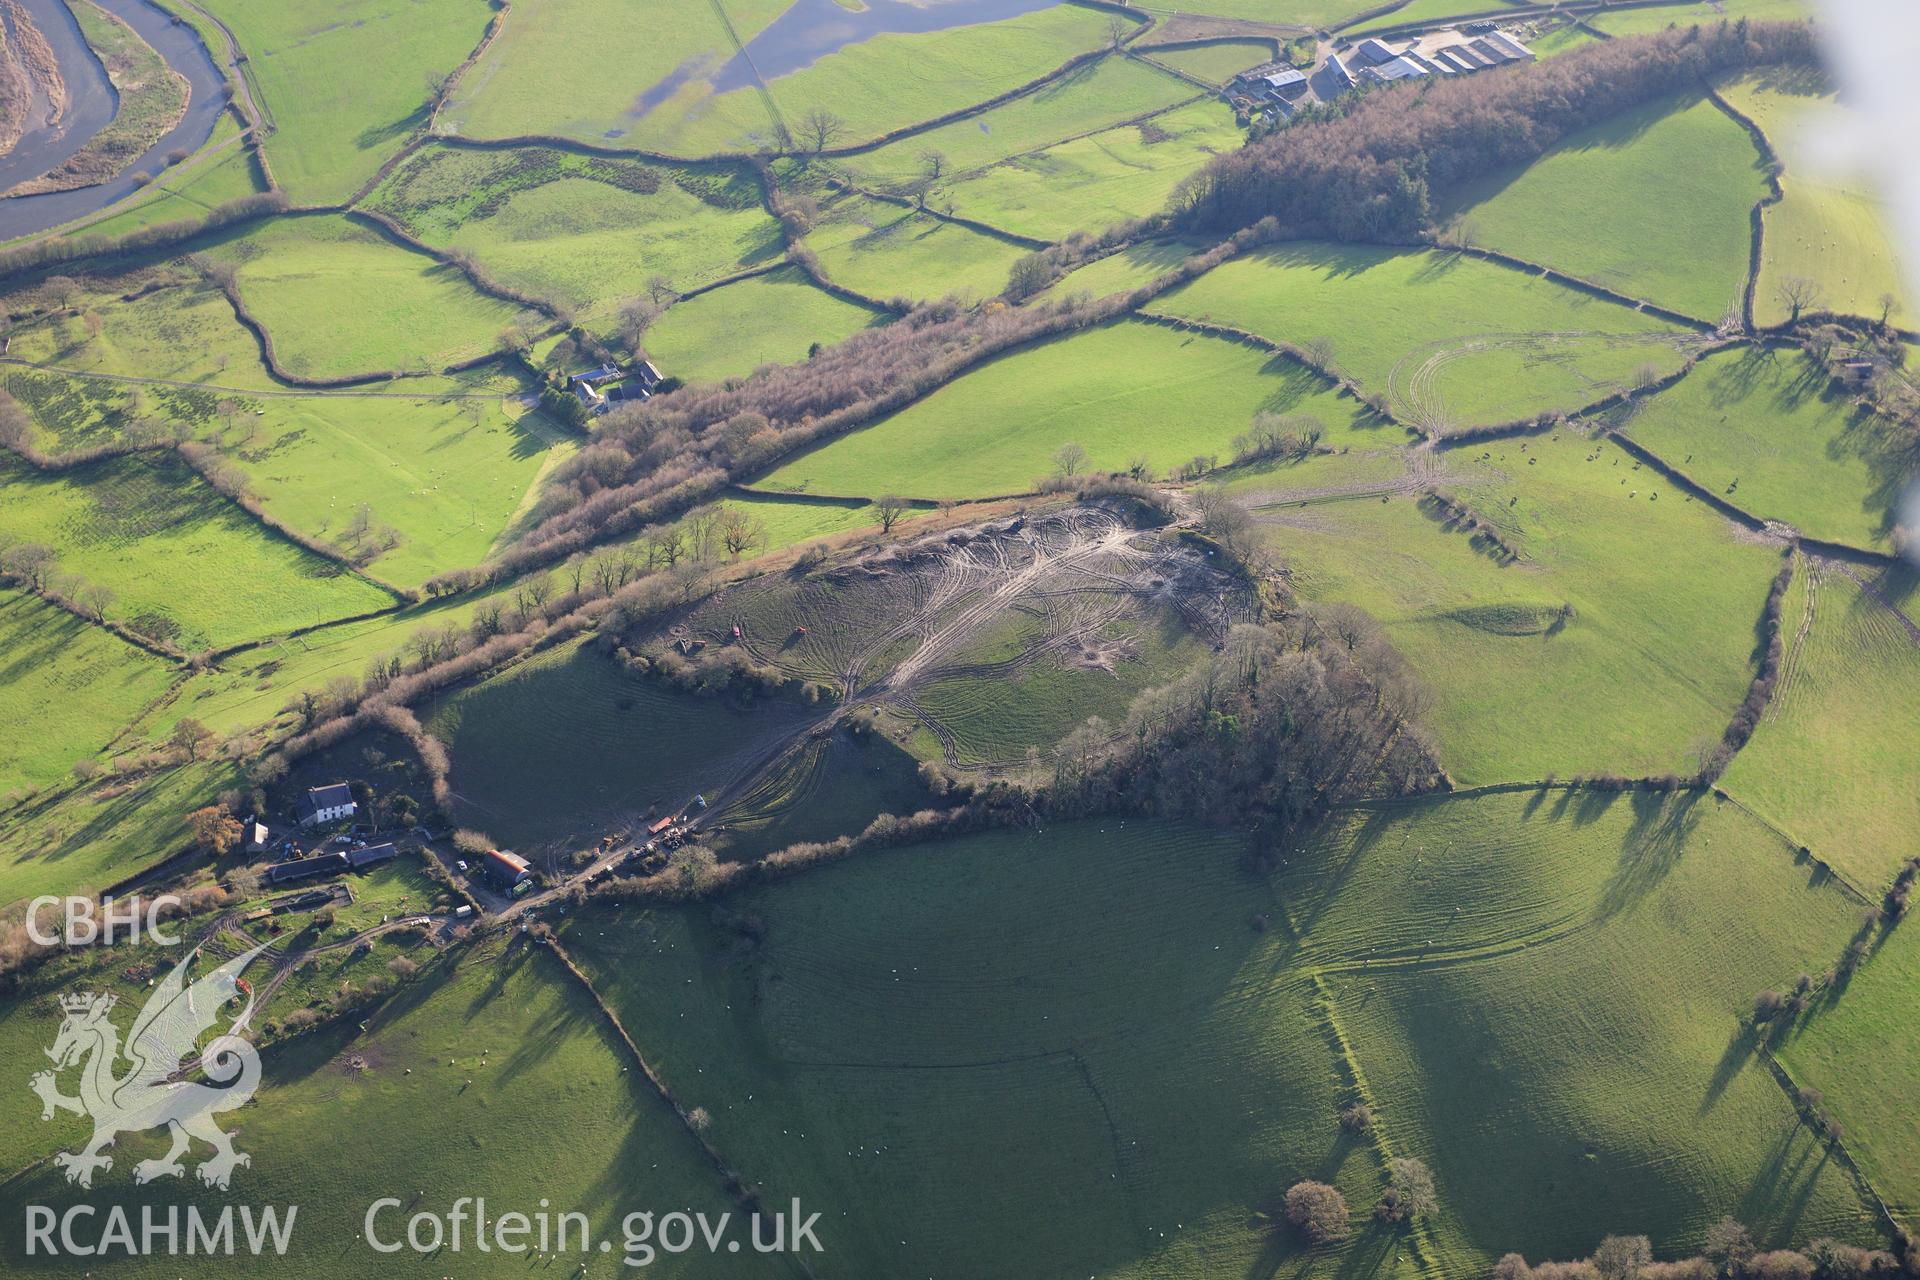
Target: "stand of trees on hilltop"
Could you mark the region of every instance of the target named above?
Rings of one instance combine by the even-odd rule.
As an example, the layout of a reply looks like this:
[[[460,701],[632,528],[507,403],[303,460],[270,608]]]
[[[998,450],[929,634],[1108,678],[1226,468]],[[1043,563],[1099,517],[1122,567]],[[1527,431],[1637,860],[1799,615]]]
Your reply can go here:
[[[1064,740],[1054,754],[1054,777],[1045,797],[1049,811],[1062,818],[1109,811],[1182,816],[1217,825],[1272,824],[1281,829],[1296,828],[1334,806],[1371,794],[1403,794],[1434,788],[1442,779],[1431,745],[1413,722],[1425,701],[1422,690],[1374,622],[1358,609],[1336,608],[1234,627],[1221,651],[1168,685],[1141,694],[1121,725],[1095,718]]]
[[[1412,240],[1427,226],[1435,196],[1451,191],[1466,180],[1534,159],[1568,135],[1658,98],[1704,87],[1715,75],[1746,66],[1818,63],[1814,36],[1803,23],[1753,23],[1745,20],[1596,43],[1547,61],[1471,77],[1435,77],[1414,88],[1399,87],[1359,95],[1334,118],[1303,121],[1214,160],[1177,192],[1171,217],[1177,229],[1219,236],[1272,218],[1291,235],[1391,241]]]

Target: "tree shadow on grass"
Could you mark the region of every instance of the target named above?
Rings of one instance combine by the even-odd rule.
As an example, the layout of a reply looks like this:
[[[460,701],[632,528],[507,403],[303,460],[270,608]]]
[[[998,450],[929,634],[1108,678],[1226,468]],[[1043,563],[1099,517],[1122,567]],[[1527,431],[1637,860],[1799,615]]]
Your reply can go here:
[[[409,135],[425,125],[429,114],[429,105],[424,102],[405,116],[393,121],[370,126],[355,137],[355,146],[361,150],[369,150]]]
[[[1696,1114],[1703,1117],[1712,1111],[1733,1081],[1744,1071],[1760,1049],[1761,1039],[1759,1031],[1748,1023],[1742,1022],[1736,1026],[1709,1080]]]
[[[1783,1247],[1798,1234],[1798,1225],[1807,1210],[1832,1159],[1832,1147],[1803,1125],[1796,1114],[1776,1137],[1754,1179],[1740,1199],[1737,1215],[1741,1221],[1764,1225],[1765,1243]]]
[[[1700,819],[1699,792],[1685,792],[1677,796],[1643,791],[1630,793],[1634,814],[1614,871],[1600,893],[1594,909],[1594,921],[1604,921],[1629,908],[1655,890],[1671,872],[1684,853],[1689,838]]]

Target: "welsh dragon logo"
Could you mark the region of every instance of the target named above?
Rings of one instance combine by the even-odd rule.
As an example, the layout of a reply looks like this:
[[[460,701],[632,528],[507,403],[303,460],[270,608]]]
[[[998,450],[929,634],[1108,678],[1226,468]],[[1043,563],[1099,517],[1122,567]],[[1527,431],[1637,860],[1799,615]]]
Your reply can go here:
[[[198,949],[173,968],[136,1017],[124,1047],[127,1069],[116,1075],[123,1051],[118,1030],[108,1018],[117,998],[109,994],[74,993],[61,997],[64,1018],[53,1046],[46,1051],[55,1066],[34,1076],[30,1086],[43,1102],[43,1122],[62,1109],[91,1117],[96,1130],[80,1151],[61,1152],[53,1158],[71,1183],[91,1188],[94,1172],[111,1168],[112,1158],[101,1153],[121,1134],[165,1127],[171,1131],[171,1147],[164,1157],[140,1161],[135,1168],[136,1183],[184,1175],[182,1160],[195,1138],[213,1147],[215,1153],[198,1164],[196,1175],[206,1185],[226,1190],[234,1168],[249,1165],[251,1157],[234,1149],[231,1136],[214,1123],[213,1113],[238,1108],[252,1097],[260,1077],[259,1053],[243,1033],[253,1011],[253,994],[238,974],[265,948],[263,943],[189,984],[185,973]],[[197,1055],[197,1064],[210,1084],[180,1078],[193,1066],[197,1041],[219,1020],[221,1007],[243,993],[247,1003],[227,1029]],[[77,1065],[81,1069],[78,1098],[59,1092],[58,1074]]]

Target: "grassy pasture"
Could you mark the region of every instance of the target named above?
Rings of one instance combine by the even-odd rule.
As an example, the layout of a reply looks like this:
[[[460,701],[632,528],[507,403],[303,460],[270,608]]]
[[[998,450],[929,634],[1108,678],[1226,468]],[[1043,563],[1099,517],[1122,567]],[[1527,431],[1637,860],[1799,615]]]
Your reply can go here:
[[[184,815],[214,802],[222,790],[238,785],[238,774],[224,762],[205,761],[129,779],[110,778],[58,792],[48,791],[0,810],[0,905],[12,904],[44,893],[62,894],[97,891],[187,848],[191,841]]]
[[[1223,85],[1242,71],[1270,60],[1274,57],[1274,47],[1270,42],[1256,39],[1224,39],[1203,45],[1181,48],[1140,47],[1138,51],[1147,57],[1209,82]]]
[[[1722,0],[1717,4],[1699,0],[1693,3],[1661,6],[1602,14],[1590,19],[1597,28],[1616,36],[1644,34],[1662,31],[1671,26],[1708,25],[1745,18],[1755,21],[1797,21],[1810,19],[1815,15],[1807,0]]]
[[[830,280],[874,298],[922,301],[953,295],[971,302],[991,297],[1005,289],[1011,265],[1027,251],[1017,244],[937,219],[929,214],[846,193],[823,204],[823,217],[806,238]]]
[[[858,501],[840,503],[819,501],[748,492],[731,495],[721,500],[720,507],[743,510],[763,523],[767,537],[763,552],[780,550],[818,539],[868,528],[878,530],[879,520],[872,504]]]
[[[1294,586],[1309,602],[1352,602],[1375,616],[1433,694],[1429,716],[1443,762],[1460,783],[1478,784],[1598,771],[1640,775],[1697,768],[1699,751],[1717,741],[1752,677],[1759,615],[1780,551],[1736,537],[1731,524],[1635,464],[1621,448],[1566,433],[1442,452],[1433,483],[1465,501],[1524,557],[1506,567],[1429,505],[1398,496],[1262,508],[1269,545],[1292,565]],[[1257,475],[1238,486],[1256,506],[1274,478]]]
[[[1374,439],[1383,429],[1364,426],[1359,405],[1326,391],[1318,378],[1291,361],[1219,339],[1128,321],[1030,347],[981,365],[897,414],[788,463],[763,481],[771,489],[846,496],[902,492],[914,497],[957,498],[1023,492],[1051,470],[1053,452],[1070,441],[1086,448],[1089,469],[1120,469],[1141,456],[1162,472],[1198,454],[1229,455],[1231,440],[1260,409],[1306,413],[1320,421],[1331,444]]]
[[[1750,205],[1765,192],[1752,138],[1708,100],[1697,99],[1655,102],[1573,135],[1526,168],[1494,175],[1465,189],[1449,208],[1482,245],[1555,268],[1700,319],[1715,321],[1740,294],[1750,255]],[[1647,218],[1648,209],[1660,209],[1661,217]]]
[[[1153,5],[1142,6],[1159,13],[1184,13],[1296,27],[1303,31],[1332,26],[1372,6],[1352,0],[1208,0],[1179,0],[1178,4],[1157,0]]]
[[[1082,294],[1097,298],[1138,288],[1176,268],[1199,247],[1179,241],[1150,241],[1133,245],[1095,260],[1069,272],[1040,296],[1050,300]]]
[[[374,660],[402,651],[416,632],[468,626],[479,605],[486,599],[511,595],[511,584],[484,595],[407,607],[393,613],[274,640],[226,660],[219,668],[197,673],[168,704],[161,707],[140,728],[150,736],[164,736],[180,718],[193,717],[222,733],[242,728],[295,722],[284,710],[302,690],[320,691],[333,680],[360,679]]]
[[[969,173],[1005,159],[1172,106],[1200,94],[1194,86],[1140,62],[1120,56],[1111,56],[1080,68],[1030,94],[977,115],[907,137],[871,151],[832,161],[868,184],[911,188],[927,177],[926,153],[939,152],[945,174]]]
[[[436,573],[482,561],[525,506],[540,475],[576,449],[576,438],[507,398],[478,394],[460,399],[415,400],[396,397],[273,397],[248,405],[221,439],[225,453],[242,467],[270,513],[287,524],[357,554],[380,547],[377,530],[388,525],[400,535],[397,547],[375,553],[369,568],[387,581],[416,586]],[[356,510],[363,504],[370,508],[375,535],[351,537]]]
[[[169,664],[24,592],[0,589],[0,722],[15,727],[0,740],[0,794],[19,786],[39,786],[58,781],[76,761],[92,756],[170,686],[176,673]]]
[[[1873,1242],[1877,1229],[1852,1184],[1745,1042],[1738,1020],[1758,990],[1831,961],[1857,925],[1857,907],[1739,809],[1699,793],[1672,797],[1559,791],[1509,793],[1382,806],[1337,817],[1294,852],[1274,888],[1304,940],[1297,963],[1322,973],[1389,1142],[1433,1168],[1441,1206],[1438,1269],[1445,1274],[1473,1274],[1510,1249],[1536,1259],[1583,1256],[1609,1231],[1645,1232],[1663,1257],[1692,1252],[1709,1225],[1731,1212],[1771,1245],[1826,1235]]]
[[[1343,30],[1342,34],[1360,36],[1377,29],[1413,23],[1443,21],[1460,14],[1498,7],[1498,4],[1462,4],[1460,0],[1409,0],[1378,16]]]
[[[1046,753],[1093,715],[1118,723],[1140,692],[1171,682],[1207,652],[1208,645],[1181,626],[1176,616],[1165,615],[1155,624],[1116,623],[1092,639],[1121,655],[1109,669],[1056,660],[1036,663],[1012,673],[991,670],[961,671],[933,680],[914,694],[914,704],[952,732],[959,766],[974,767],[986,764],[1021,766],[1030,747]],[[971,651],[955,655],[953,665],[988,664],[1008,652],[1018,652],[1034,620],[1017,613],[980,639]],[[932,733],[922,728],[913,740],[916,749],[929,759],[941,758],[941,746]]]
[[[705,79],[736,52],[735,39],[748,40],[786,7],[782,0],[728,0],[726,6],[681,4],[674,0],[538,0],[517,10],[504,30],[459,85],[441,120],[455,132],[486,139],[548,133],[600,143],[619,142],[688,157],[778,141],[764,98],[749,89],[714,98]],[[555,76],[566,76],[567,91],[554,93]]]
[[[1920,1114],[1912,1105],[1913,1065],[1920,1057],[1920,1024],[1912,1017],[1913,994],[1920,981],[1920,934],[1909,920],[1875,942],[1875,952],[1834,1001],[1820,1003],[1775,1050],[1797,1085],[1817,1089],[1844,1128],[1847,1147],[1873,1186],[1903,1223],[1910,1223],[1920,1210]]]
[[[116,435],[126,419],[151,411],[200,429],[208,423],[224,388],[269,389],[275,385],[262,366],[257,343],[235,316],[229,301],[218,289],[197,278],[125,299],[120,288],[137,291],[138,282],[124,277],[91,278],[83,310],[97,316],[101,330],[96,337],[81,314],[59,313],[23,324],[10,335],[9,355],[62,370],[208,384],[212,391],[71,381],[9,369],[5,375],[11,392],[34,410],[42,425],[63,449],[99,443]],[[22,376],[46,380],[41,390],[17,385]],[[75,404],[58,403],[75,396]]]
[[[1174,108],[1137,125],[1125,125],[1015,158],[937,188],[929,200],[933,205],[1020,234],[1052,240],[1160,211],[1181,179],[1203,166],[1212,156],[1240,147],[1244,139],[1227,106],[1215,100]]]
[[[235,267],[241,297],[273,339],[279,361],[291,372],[306,377],[338,377],[391,371],[430,372],[495,350],[500,331],[520,313],[515,305],[478,292],[457,269],[396,244],[374,230],[335,215],[284,218],[225,237],[209,253]]]
[[[204,6],[229,26],[247,57],[246,71],[263,96],[274,129],[264,145],[274,174],[297,203],[344,202],[427,121],[428,78],[452,72],[480,42],[493,9],[481,0],[343,0],[322,10],[270,0],[211,0]]]
[[[1063,63],[1107,43],[1109,14],[1075,5],[1059,4],[1010,18],[953,27],[934,33],[886,33],[846,46],[807,67],[769,81],[766,87],[775,107],[790,127],[799,127],[809,112],[824,108],[844,120],[846,133],[840,145],[875,138],[891,131],[982,102],[1049,73]]]
[[[562,646],[440,700],[425,721],[450,749],[457,820],[529,855],[572,842],[585,844],[606,830],[635,822],[656,803],[668,812],[702,793],[715,792],[744,754],[816,715],[796,699],[770,698],[744,706],[727,699],[680,692],[650,677],[628,674],[611,658],[579,642]]]
[[[1751,74],[1724,83],[1720,89],[1735,108],[1759,125],[1784,162],[1783,201],[1767,210],[1763,260],[1755,302],[1755,320],[1763,325],[1785,322],[1791,310],[1778,294],[1782,281],[1797,277],[1817,282],[1821,296],[1814,306],[1844,314],[1878,318],[1883,308],[1882,295],[1903,296],[1899,264],[1888,231],[1888,214],[1865,177],[1838,172],[1814,130],[1823,119],[1840,120],[1846,112],[1822,76],[1775,71]]]
[[[1830,863],[1870,895],[1883,887],[1916,850],[1913,833],[1920,825],[1920,799],[1906,783],[1920,711],[1920,672],[1916,672],[1916,647],[1898,616],[1855,584],[1844,568],[1801,560],[1783,610],[1786,673],[1762,722],[1723,780],[1726,789]],[[1901,574],[1851,569],[1897,600]]]
[[[1529,41],[1527,46],[1540,58],[1547,58],[1576,49],[1592,42],[1595,38],[1582,27],[1567,23]]]
[[[1387,396],[1402,417],[1446,427],[1509,421],[1547,410],[1570,410],[1632,385],[1642,365],[1665,375],[1680,366],[1688,333],[1627,308],[1571,290],[1538,277],[1462,255],[1325,244],[1286,245],[1239,257],[1151,304],[1160,313],[1214,321],[1306,347],[1321,340],[1329,345],[1335,365],[1372,391]]]
[[[503,152],[443,148],[424,149],[380,186],[372,201],[432,246],[470,251],[488,272],[515,289],[552,299],[601,332],[612,332],[620,305],[645,295],[656,277],[682,291],[778,258],[783,248],[778,226],[764,208],[759,183],[742,168],[700,169],[593,158],[534,148]]]
[[[300,1205],[292,1248],[304,1274],[330,1278],[392,1275],[396,1259],[375,1253],[361,1236],[369,1204],[393,1195],[406,1207],[381,1222],[399,1234],[416,1208],[445,1214],[456,1199],[484,1189],[493,1212],[536,1212],[540,1201],[588,1214],[594,1234],[615,1243],[615,1255],[567,1256],[559,1268],[618,1266],[621,1218],[640,1204],[663,1212],[698,1209],[713,1217],[733,1207],[706,1159],[664,1102],[647,1086],[586,996],[554,960],[523,939],[487,943],[432,965],[377,1012],[364,1035],[322,1030],[269,1052],[257,1103],[244,1111],[244,1145],[255,1161],[234,1178],[263,1204]],[[145,1135],[120,1142],[111,1177],[90,1194],[67,1186],[51,1167],[31,1174],[18,1192],[60,1210],[79,1198],[126,1205],[137,1223],[141,1203],[195,1203],[216,1214],[228,1194],[208,1191],[192,1178],[135,1189],[128,1171],[131,1161],[163,1151],[164,1143]],[[719,1263],[701,1250],[682,1255],[659,1254],[652,1268],[674,1275],[777,1276],[773,1262],[745,1248]],[[464,1251],[436,1253],[434,1267],[457,1262],[462,1275],[524,1275],[534,1255],[475,1251],[470,1226]],[[115,1264],[129,1275],[175,1277],[180,1263],[163,1255]],[[259,1264],[242,1257],[199,1261],[199,1274],[253,1274]],[[8,1267],[26,1273],[17,1238],[8,1239]]]
[[[735,282],[674,304],[647,329],[644,340],[648,352],[663,372],[690,381],[717,381],[747,374],[764,364],[804,361],[813,345],[830,346],[887,317],[819,290],[796,266]]]
[[[1377,1195],[1378,1164],[1333,1122],[1341,1094],[1339,1063],[1312,1009],[1312,987],[1289,969],[1290,941],[1249,927],[1251,917],[1277,911],[1266,884],[1238,873],[1234,837],[1170,824],[1113,821],[1052,825],[1043,833],[981,835],[833,865],[723,904],[764,921],[764,939],[746,944],[705,908],[589,914],[567,924],[566,940],[676,1094],[713,1113],[712,1138],[749,1179],[846,1212],[829,1214],[821,1274],[1216,1276],[1283,1265],[1288,1276],[1331,1264],[1261,1230],[1253,1215],[1299,1176],[1338,1182],[1357,1209]],[[1393,1241],[1356,1221],[1358,1246],[1369,1251]]]
[[[1715,493],[1757,516],[1789,522],[1809,536],[1875,549],[1887,548],[1911,465],[1897,427],[1855,407],[1810,357],[1790,349],[1769,352],[1747,349],[1709,356],[1689,377],[1652,399],[1626,423],[1626,433]]]
[[[168,455],[157,462],[140,457],[112,460],[55,475],[34,472],[17,463],[0,464],[0,482],[9,498],[0,508],[0,532],[53,547],[61,569],[117,593],[110,615],[139,626],[144,618],[185,651],[219,647],[390,605],[391,596],[271,532],[210,488],[184,464]]]
[[[918,778],[918,760],[881,734],[857,736],[842,730],[806,752],[747,796],[743,807],[723,816],[711,842],[723,857],[741,860],[760,857],[800,841],[823,841],[860,832],[880,813],[907,815],[941,804]]]

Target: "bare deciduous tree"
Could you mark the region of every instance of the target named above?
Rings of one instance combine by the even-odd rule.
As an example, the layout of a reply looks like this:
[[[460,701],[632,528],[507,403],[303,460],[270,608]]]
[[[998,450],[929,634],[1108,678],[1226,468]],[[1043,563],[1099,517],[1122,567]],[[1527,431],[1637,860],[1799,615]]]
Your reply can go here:
[[[841,118],[825,108],[815,108],[802,119],[800,129],[802,138],[816,155],[824,152],[844,133],[845,125]]]
[[[890,534],[897,523],[909,509],[910,505],[906,498],[895,495],[888,495],[880,498],[876,504],[876,513],[879,519],[883,535]]]
[[[1788,325],[1797,324],[1805,311],[1813,308],[1820,299],[1821,289],[1817,281],[1804,276],[1790,275],[1781,279],[1775,287],[1775,295],[1780,304],[1789,310]]]

